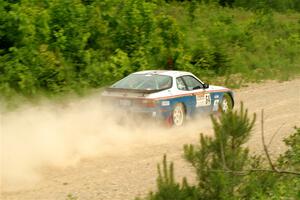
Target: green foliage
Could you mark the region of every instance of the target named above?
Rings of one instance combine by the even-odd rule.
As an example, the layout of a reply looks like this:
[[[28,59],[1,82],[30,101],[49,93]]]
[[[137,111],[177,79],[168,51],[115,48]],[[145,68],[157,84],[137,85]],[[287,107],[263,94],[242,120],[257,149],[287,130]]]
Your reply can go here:
[[[282,166],[292,169],[295,169],[300,170],[300,129],[300,128],[295,127],[296,132],[295,133],[284,140],[285,144],[290,148],[285,152],[285,154],[280,157],[279,160]]]
[[[282,11],[291,10],[300,11],[300,2],[297,0],[271,0],[273,1],[267,0],[234,0],[233,6],[239,6],[244,7],[250,9],[273,9],[278,11]]]
[[[212,117],[213,126],[215,135],[214,139],[201,134],[200,139],[200,146],[196,147],[193,145],[186,145],[184,148],[185,158],[195,167],[199,181],[199,189],[205,193],[205,199],[228,199],[234,196],[244,177],[234,173],[234,171],[241,171],[245,169],[249,161],[248,149],[241,146],[247,142],[255,121],[255,114],[251,121],[248,117],[248,112],[241,107],[240,112],[234,111],[230,111],[226,114],[223,114],[220,119]],[[228,171],[228,173],[224,173],[224,171]]]
[[[195,187],[192,187],[188,184],[186,179],[183,179],[183,181],[181,185],[175,182],[174,175],[173,166],[173,162],[168,165],[167,161],[166,156],[165,154],[163,160],[162,164],[162,168],[158,163],[158,172],[157,185],[159,189],[160,190],[156,193],[152,193],[152,191],[147,198],[147,199],[152,200],[161,200],[165,199],[180,200],[196,200],[200,197]],[[137,200],[139,199],[138,197]]]
[[[192,25],[188,24],[184,18],[178,18],[179,24],[182,30],[185,30],[186,34],[184,45],[186,54],[185,58],[191,65],[188,69],[201,77],[206,77],[225,76],[240,73],[246,81],[252,80],[257,81],[268,78],[277,77],[282,80],[286,80],[294,74],[299,73],[299,60],[296,55],[300,54],[300,47],[297,39],[299,35],[299,22],[296,20],[282,22],[282,16],[277,13],[265,12],[256,12],[255,14],[235,9],[222,8],[215,6],[199,5],[195,12],[196,19],[192,23]],[[214,15],[209,14],[214,12]],[[180,10],[179,12],[185,12]]]
[[[179,53],[180,33],[173,19],[159,11],[155,3],[151,3],[140,0],[114,1],[83,1],[79,0],[71,1],[61,1],[45,0],[38,3],[33,0],[22,0],[18,3],[0,0],[0,14],[1,18],[0,33],[0,92],[8,96],[15,91],[26,96],[35,96],[38,92],[43,91],[54,94],[87,88],[104,86],[125,76],[134,71],[152,68],[172,66],[176,64],[176,58]]]
[[[264,9],[253,12],[233,7],[245,7],[255,5],[254,0],[249,4],[241,0],[230,1],[206,0],[176,1],[153,0],[149,1],[139,0],[71,0],[62,1],[50,0],[37,1],[33,0],[26,0],[14,1],[0,0],[0,88],[1,98],[5,98],[11,101],[14,96],[36,97],[41,93],[50,96],[74,91],[80,93],[86,89],[105,86],[135,71],[149,69],[170,69],[191,71],[204,80],[215,82],[218,77],[226,77],[227,81],[223,82],[229,86],[238,86],[243,83],[234,79],[236,73],[245,81],[256,81],[275,77],[285,81],[295,75],[299,74],[300,55],[300,31],[299,14],[281,14]],[[291,0],[286,4],[296,9],[297,5]],[[225,7],[232,4],[233,8]],[[218,6],[220,2],[224,7]]]
[[[300,11],[300,2],[297,0],[164,0],[169,3],[174,1],[181,2],[188,2],[209,3],[216,3],[224,7],[226,6],[231,7],[241,7],[254,10],[269,10],[271,9],[279,11],[285,11],[289,10]]]
[[[299,173],[299,161],[300,153],[299,148],[300,130],[298,127],[297,132],[284,141],[290,148],[275,163],[276,167],[280,167],[279,171],[273,171],[270,169],[266,168],[264,159],[260,156],[250,156],[248,150],[245,145],[249,138],[255,121],[255,114],[251,120],[242,105],[239,111],[232,111],[222,114],[220,118],[212,117],[212,121],[214,130],[214,137],[200,135],[199,145],[184,145],[184,157],[195,169],[197,177],[197,182],[193,185],[188,185],[185,177],[182,184],[177,183],[174,179],[174,171],[173,164],[168,165],[164,155],[163,164],[163,168],[158,167],[157,192],[149,194],[145,199],[158,200],[183,199],[212,200],[253,199],[299,199],[300,195],[300,180],[299,175],[292,175],[288,173],[283,173],[284,170],[293,170]]]
[[[295,127],[295,133],[289,136],[288,138],[284,139],[285,144],[288,146],[288,150],[285,153],[279,157],[278,162],[277,164],[280,169],[285,169],[291,171],[300,171],[300,128]],[[279,197],[283,196],[287,199],[299,199],[300,197],[300,177],[296,177],[289,175],[284,175],[286,176],[282,176],[278,177],[277,183],[275,186],[273,197]]]
[[[78,200],[78,198],[77,197],[72,195],[73,194],[68,194],[66,200]]]

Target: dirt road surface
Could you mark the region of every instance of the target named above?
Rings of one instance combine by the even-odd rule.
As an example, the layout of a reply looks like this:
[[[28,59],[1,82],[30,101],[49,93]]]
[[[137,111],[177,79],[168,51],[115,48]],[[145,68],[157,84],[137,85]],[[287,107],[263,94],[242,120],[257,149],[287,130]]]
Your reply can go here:
[[[211,125],[208,119],[203,119],[192,123],[192,122],[185,127],[177,130],[160,130],[159,134],[151,134],[151,130],[156,130],[156,127],[151,126],[137,131],[142,135],[147,132],[146,137],[141,137],[135,134],[130,137],[138,137],[133,139],[124,138],[115,143],[111,141],[114,138],[109,138],[109,144],[106,144],[105,152],[101,152],[103,148],[96,153],[92,154],[87,154],[74,162],[66,165],[59,166],[55,165],[44,165],[35,170],[39,177],[38,181],[34,182],[23,187],[18,187],[5,189],[5,181],[2,186],[0,199],[5,200],[31,200],[35,199],[48,200],[62,200],[66,199],[69,193],[81,200],[122,200],[133,199],[137,196],[142,196],[146,194],[151,190],[155,190],[157,171],[156,165],[162,160],[163,154],[167,154],[169,160],[175,162],[175,172],[177,180],[181,180],[182,177],[187,176],[189,182],[193,182],[194,178],[193,168],[182,158],[182,145],[189,143],[196,143],[199,137],[199,133],[212,134]],[[272,81],[261,84],[253,84],[246,88],[235,90],[236,107],[239,107],[238,102],[243,101],[245,106],[249,109],[250,114],[254,112],[258,114],[258,119],[252,136],[248,144],[252,152],[258,153],[262,152],[261,138],[259,129],[260,125],[260,112],[263,108],[265,112],[265,123],[266,141],[273,139],[269,147],[273,156],[283,152],[285,148],[281,140],[292,132],[295,125],[300,126],[300,79],[280,83]],[[102,136],[102,144],[106,142]],[[100,121],[97,126],[103,126]],[[6,155],[5,149],[1,152]],[[59,151],[56,151],[56,155],[59,155]],[[273,135],[277,130],[277,135]]]

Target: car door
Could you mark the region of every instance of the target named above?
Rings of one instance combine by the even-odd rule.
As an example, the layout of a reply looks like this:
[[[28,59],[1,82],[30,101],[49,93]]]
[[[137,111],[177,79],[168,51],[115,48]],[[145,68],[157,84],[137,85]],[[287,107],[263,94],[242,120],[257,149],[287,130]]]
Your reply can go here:
[[[184,75],[186,76],[182,76],[182,78],[185,84],[186,84],[187,90],[188,91],[191,93],[194,98],[195,103],[194,104],[194,113],[210,112],[211,108],[211,97],[210,93],[205,90],[204,86],[198,79],[193,76],[189,75]]]

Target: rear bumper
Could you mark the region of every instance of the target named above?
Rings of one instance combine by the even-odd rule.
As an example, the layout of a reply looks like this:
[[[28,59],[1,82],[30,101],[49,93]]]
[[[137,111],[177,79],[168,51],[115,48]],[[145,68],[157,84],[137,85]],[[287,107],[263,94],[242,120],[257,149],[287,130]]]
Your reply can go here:
[[[152,119],[163,120],[169,117],[172,112],[171,106],[163,106],[162,107],[161,102],[158,101],[154,103],[143,103],[143,100],[149,100],[147,99],[142,99],[128,98],[122,97],[124,98],[105,96],[107,97],[102,97],[102,101],[103,103],[113,107],[116,112],[115,114],[120,113],[123,115],[130,117],[137,118],[148,118]]]
[[[161,108],[141,109],[136,109],[133,108],[129,109],[123,109],[123,112],[125,112],[133,117],[143,118],[159,120],[163,120],[169,117],[171,113],[170,111],[164,110],[159,109]]]

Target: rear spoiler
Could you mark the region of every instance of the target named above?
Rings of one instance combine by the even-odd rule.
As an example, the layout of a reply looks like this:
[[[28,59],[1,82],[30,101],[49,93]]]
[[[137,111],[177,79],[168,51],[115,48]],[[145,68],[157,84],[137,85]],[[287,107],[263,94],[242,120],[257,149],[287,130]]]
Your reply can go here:
[[[168,88],[159,89],[149,90],[133,89],[116,88],[115,88],[109,87],[105,89],[105,91],[110,92],[121,92],[136,93],[145,94],[149,94],[161,91],[166,89]]]

